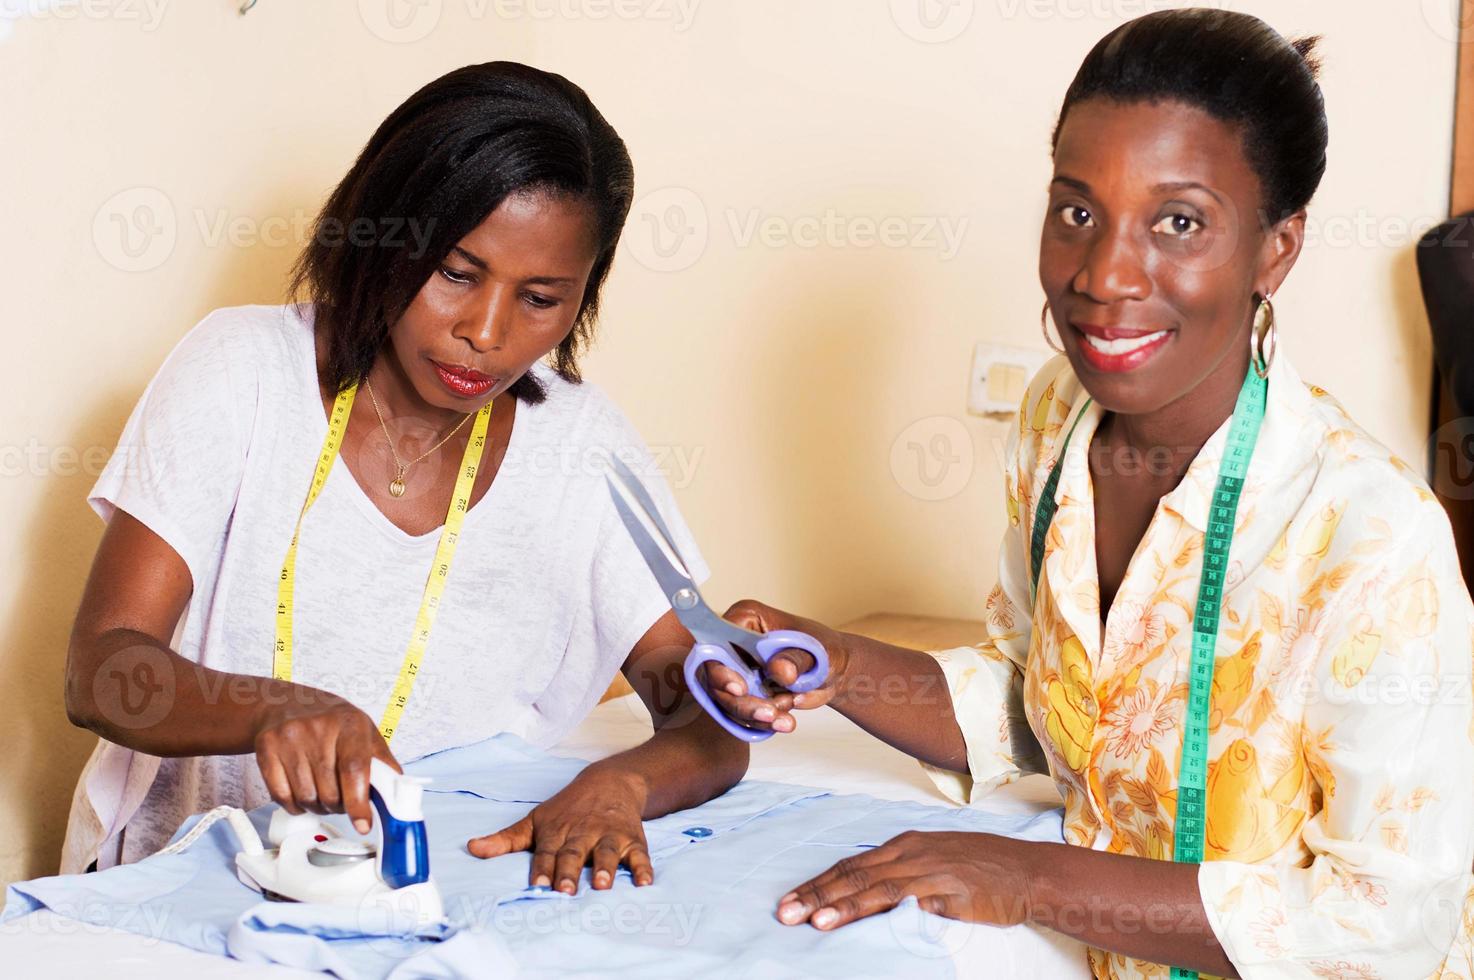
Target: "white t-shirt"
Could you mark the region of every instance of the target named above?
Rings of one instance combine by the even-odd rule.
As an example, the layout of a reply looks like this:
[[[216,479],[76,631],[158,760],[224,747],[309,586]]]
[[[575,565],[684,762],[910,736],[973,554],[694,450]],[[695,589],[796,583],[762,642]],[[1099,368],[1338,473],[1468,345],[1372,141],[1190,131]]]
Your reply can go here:
[[[488,492],[467,514],[421,670],[390,747],[401,761],[510,731],[541,747],[557,742],[595,705],[633,646],[669,606],[614,510],[604,479],[604,459],[613,451],[642,477],[698,582],[708,573],[654,461],[628,420],[595,384],[569,384],[541,363],[533,369],[548,393],[543,404],[519,404],[505,457]],[[143,394],[88,501],[105,520],[119,507],[162,537],[188,564],[195,587],[174,649],[203,665],[235,674],[271,674],[278,577],[327,429],[316,372],[310,305],[228,307],[211,313],[182,339]],[[441,529],[411,537],[383,516],[339,460],[303,524],[296,563],[293,681],[343,695],[378,723],[403,660]],[[84,771],[74,802],[64,865],[87,862],[126,822],[121,861],[147,856],[163,844],[187,815],[224,803],[251,808],[270,801],[253,755],[159,760],[102,742]]]

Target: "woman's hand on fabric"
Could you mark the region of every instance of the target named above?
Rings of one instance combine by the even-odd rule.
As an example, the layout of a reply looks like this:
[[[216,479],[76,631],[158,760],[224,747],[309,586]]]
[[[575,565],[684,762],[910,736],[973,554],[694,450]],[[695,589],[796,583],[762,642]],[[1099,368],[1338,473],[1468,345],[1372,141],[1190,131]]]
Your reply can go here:
[[[528,884],[553,888],[568,895],[576,894],[583,867],[592,864],[592,887],[600,891],[611,887],[620,864],[628,868],[636,886],[650,885],[654,877],[642,820],[647,795],[638,779],[614,769],[592,766],[518,822],[498,832],[471,839],[466,845],[472,856],[491,858],[519,851],[533,851]]]
[[[397,771],[402,771],[372,719],[365,712],[338,696],[302,686],[298,689],[312,695],[266,708],[258,723],[254,742],[257,761],[269,793],[289,814],[346,812],[360,833],[368,832],[373,816],[369,798],[370,761],[377,757]]]
[[[921,909],[957,920],[1006,926],[1028,921],[1031,911],[1027,862],[1029,843],[995,835],[979,833],[909,831],[878,847],[844,860],[780,898],[776,914],[782,924],[795,925],[807,922],[822,930],[830,930],[862,918],[891,910],[907,897],[915,897]]]
[[[753,729],[790,733],[797,726],[792,711],[815,709],[828,704],[838,689],[848,660],[842,634],[818,622],[778,610],[754,600],[741,600],[728,609],[723,618],[735,625],[759,634],[781,629],[801,631],[813,637],[824,647],[829,660],[829,670],[823,685],[798,695],[786,689],[815,664],[815,658],[806,651],[795,648],[783,649],[769,660],[763,672],[767,690],[750,693],[742,676],[716,662],[704,665],[706,686],[713,700],[729,717]]]

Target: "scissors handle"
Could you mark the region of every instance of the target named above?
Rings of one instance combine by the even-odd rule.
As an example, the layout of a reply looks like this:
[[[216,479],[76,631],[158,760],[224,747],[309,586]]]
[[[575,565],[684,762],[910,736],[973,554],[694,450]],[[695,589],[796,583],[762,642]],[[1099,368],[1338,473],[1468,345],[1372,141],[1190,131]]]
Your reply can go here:
[[[774,731],[749,728],[735,721],[715,703],[698,676],[701,667],[708,662],[719,663],[738,674],[744,680],[747,694],[761,696],[763,689],[763,678],[748,666],[728,647],[722,644],[696,643],[685,661],[684,672],[688,688],[707,713],[732,735],[754,744],[773,736]],[[754,645],[756,654],[765,666],[781,650],[795,648],[804,650],[815,658],[816,664],[797,678],[789,690],[795,693],[802,693],[819,687],[827,678],[829,668],[827,653],[821,643],[811,636],[800,631],[776,630],[763,635]]]
[[[770,737],[774,732],[749,728],[736,722],[714,702],[698,675],[700,668],[708,662],[718,663],[733,671],[743,678],[748,693],[762,692],[762,681],[758,673],[750,668],[725,645],[706,643],[697,643],[685,660],[684,673],[688,689],[707,713],[732,735],[754,744]]]
[[[792,648],[803,650],[813,656],[816,662],[814,666],[800,675],[787,689],[794,693],[804,693],[821,686],[828,677],[829,663],[826,650],[820,642],[808,634],[795,630],[780,629],[767,632],[755,643],[755,652],[765,667],[779,651]]]

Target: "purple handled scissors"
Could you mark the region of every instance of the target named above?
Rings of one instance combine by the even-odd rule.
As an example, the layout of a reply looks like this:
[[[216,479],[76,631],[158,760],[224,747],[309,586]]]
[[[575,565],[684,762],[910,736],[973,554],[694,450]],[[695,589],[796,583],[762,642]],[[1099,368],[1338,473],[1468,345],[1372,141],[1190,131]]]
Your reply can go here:
[[[697,640],[685,661],[684,672],[688,687],[702,707],[730,733],[751,743],[769,738],[774,732],[745,727],[724,713],[697,678],[701,665],[716,661],[743,677],[748,695],[763,696],[764,682],[761,670],[779,651],[796,647],[814,656],[816,664],[797,678],[788,689],[797,694],[818,688],[828,676],[827,651],[815,638],[798,630],[776,630],[762,635],[739,627],[721,618],[704,602],[659,513],[642,484],[619,459],[612,457],[606,479],[617,511],[653,575],[666,594],[678,618]],[[749,660],[759,664],[758,670],[749,665]]]

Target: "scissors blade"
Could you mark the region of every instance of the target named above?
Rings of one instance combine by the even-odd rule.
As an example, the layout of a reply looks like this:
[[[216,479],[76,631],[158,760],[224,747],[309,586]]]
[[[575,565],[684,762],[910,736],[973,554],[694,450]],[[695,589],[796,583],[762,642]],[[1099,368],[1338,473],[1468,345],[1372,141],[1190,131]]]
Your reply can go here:
[[[732,643],[749,652],[759,636],[725,621],[706,604],[658,511],[643,485],[620,459],[612,456],[606,478],[615,508],[633,541],[682,623],[699,641]]]
[[[611,454],[609,462],[612,472],[605,474],[613,489],[617,489],[638,513],[644,517],[648,530],[667,553],[672,561],[689,577],[689,572],[675,544],[674,538],[664,522],[659,509],[642,483],[621,459]]]
[[[605,474],[612,500],[628,532],[657,581],[670,599],[683,589],[695,589],[690,573],[652,501],[640,483],[620,460],[610,457],[610,471]]]

